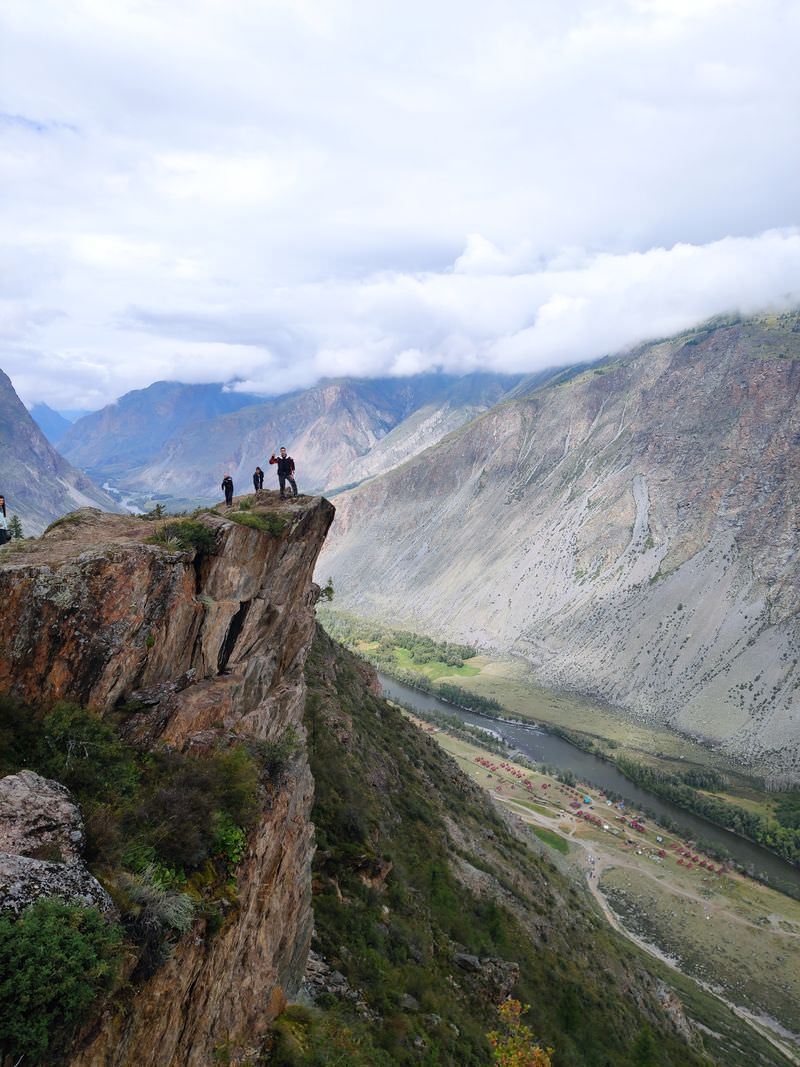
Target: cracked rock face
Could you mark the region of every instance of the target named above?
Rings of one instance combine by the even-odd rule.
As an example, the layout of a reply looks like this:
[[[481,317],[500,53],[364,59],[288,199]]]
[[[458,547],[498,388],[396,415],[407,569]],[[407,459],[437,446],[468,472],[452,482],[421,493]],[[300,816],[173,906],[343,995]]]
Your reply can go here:
[[[65,787],[28,770],[0,779],[0,909],[18,912],[42,897],[58,897],[87,906],[94,905],[107,914],[115,914],[116,910],[108,894],[83,864],[84,827],[80,810]]]
[[[273,742],[293,730],[301,745],[281,784],[273,787],[248,841],[247,853],[236,873],[237,908],[229,921],[212,938],[201,918],[177,946],[174,955],[117,1010],[110,1010],[72,1058],[73,1067],[133,1067],[145,1063],[168,1063],[173,1067],[207,1067],[220,1045],[237,1052],[257,1044],[288,994],[300,987],[311,938],[312,780],[303,743],[304,667],[313,632],[316,593],[312,571],[335,510],[325,499],[305,497],[281,503],[275,492],[262,492],[246,514],[277,531],[272,534],[229,519],[240,511],[205,514],[198,519],[214,533],[213,549],[201,558],[174,545],[149,543],[162,524],[86,510],[68,518],[39,541],[5,549],[0,564],[0,595],[7,609],[0,618],[0,690],[36,706],[65,699],[103,711],[138,697],[142,708],[125,721],[137,743],[201,748],[235,735]]]

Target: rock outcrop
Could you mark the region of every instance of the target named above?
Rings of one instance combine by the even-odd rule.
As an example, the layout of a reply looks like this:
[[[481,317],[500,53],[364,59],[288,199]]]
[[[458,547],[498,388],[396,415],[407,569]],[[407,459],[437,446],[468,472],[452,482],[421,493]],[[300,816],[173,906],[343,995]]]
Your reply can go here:
[[[17,913],[41,897],[60,897],[68,901],[96,907],[112,916],[116,910],[108,894],[85,866],[82,859],[85,840],[83,817],[66,787],[30,771],[24,770],[0,779],[0,909]]]
[[[67,863],[81,860],[85,838],[83,818],[68,789],[59,783],[42,777],[34,772],[24,770],[0,779],[0,852],[36,858],[48,858]]]
[[[540,682],[600,696],[642,720],[664,724],[716,746],[780,784],[800,780],[800,584],[797,573],[800,413],[800,315],[710,326],[554,380],[493,409],[413,460],[337,499],[338,521],[321,561],[320,573],[334,578],[338,606],[437,636],[476,643],[492,651],[527,658]]]
[[[312,571],[335,509],[320,497],[281,502],[274,493],[261,493],[252,510],[205,514],[198,519],[213,534],[213,549],[200,555],[170,542],[150,543],[163,524],[87,510],[69,517],[40,540],[5,552],[0,569],[0,593],[6,606],[0,625],[0,689],[34,705],[68,699],[103,711],[138,694],[141,709],[127,723],[141,744],[159,742],[186,749],[241,735],[274,742],[293,730],[301,740],[305,687],[303,669],[314,626]],[[303,977],[312,929],[310,865],[314,846],[310,812],[313,784],[303,748],[259,815],[237,874],[237,909],[213,938],[204,936],[202,920],[180,943],[169,961],[137,990],[124,1010],[109,1011],[72,1062],[83,1067],[153,1064],[200,1067],[212,1063],[216,1049],[223,1046],[233,1056],[254,1045]]]

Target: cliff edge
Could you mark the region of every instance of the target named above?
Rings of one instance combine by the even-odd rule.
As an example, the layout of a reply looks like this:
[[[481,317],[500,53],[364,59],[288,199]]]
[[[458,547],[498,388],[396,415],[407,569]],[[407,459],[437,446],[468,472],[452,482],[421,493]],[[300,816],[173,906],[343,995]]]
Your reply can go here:
[[[104,1015],[70,1062],[80,1066],[149,1064],[207,1065],[222,1045],[233,1054],[257,1041],[303,977],[312,930],[311,885],[313,783],[301,737],[305,694],[304,667],[313,632],[316,594],[311,575],[335,509],[321,497],[280,502],[275,493],[260,493],[229,510],[212,511],[189,520],[148,520],[85,509],[56,522],[39,541],[17,543],[0,551],[0,691],[38,708],[66,699],[106,714],[128,701],[125,731],[139,746],[197,750],[246,738],[273,744],[292,731],[301,739],[288,773],[263,796],[244,856],[236,870],[236,907],[218,932],[208,937],[201,917],[162,967]]]

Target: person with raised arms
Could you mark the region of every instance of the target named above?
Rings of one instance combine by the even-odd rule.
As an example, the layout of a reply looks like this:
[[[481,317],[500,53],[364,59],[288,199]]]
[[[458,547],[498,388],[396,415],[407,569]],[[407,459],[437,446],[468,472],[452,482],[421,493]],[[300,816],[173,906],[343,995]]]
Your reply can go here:
[[[280,493],[281,498],[285,498],[285,488],[287,480],[291,488],[294,497],[298,497],[298,490],[294,476],[295,470],[295,466],[293,458],[288,456],[286,448],[282,446],[277,457],[273,451],[269,461],[270,465],[277,465],[277,473],[279,481]]]

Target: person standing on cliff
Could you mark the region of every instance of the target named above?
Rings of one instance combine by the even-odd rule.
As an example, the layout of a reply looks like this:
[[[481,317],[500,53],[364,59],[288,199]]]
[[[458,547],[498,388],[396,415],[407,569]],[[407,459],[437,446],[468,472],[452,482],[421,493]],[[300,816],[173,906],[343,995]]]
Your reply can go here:
[[[291,487],[294,497],[298,497],[298,491],[294,476],[295,466],[293,459],[287,455],[286,448],[282,446],[278,457],[273,453],[269,461],[270,465],[277,465],[277,472],[279,481],[280,493],[281,498],[285,498],[285,487],[287,480]]]
[[[7,518],[5,497],[0,494],[0,510],[2,513],[3,518]]]
[[[259,466],[257,466],[253,475],[253,482],[255,490],[259,491],[263,489],[264,472]]]
[[[229,508],[232,504],[234,488],[233,481],[230,474],[226,474],[223,479],[221,485],[225,495],[225,503]]]

